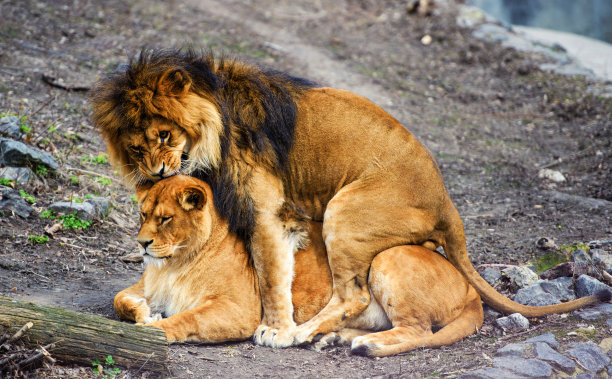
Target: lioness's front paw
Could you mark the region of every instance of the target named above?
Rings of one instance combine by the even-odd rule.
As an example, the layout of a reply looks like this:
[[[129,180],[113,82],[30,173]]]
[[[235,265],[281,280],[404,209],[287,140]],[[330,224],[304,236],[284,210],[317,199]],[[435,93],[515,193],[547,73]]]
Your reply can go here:
[[[310,328],[308,327],[307,323],[299,326],[296,329],[294,337],[294,345],[299,345],[312,342],[313,338],[318,334]]]
[[[295,327],[293,326],[277,329],[261,324],[256,330],[253,336],[254,342],[259,345],[275,348],[282,348],[292,346],[294,341]]]

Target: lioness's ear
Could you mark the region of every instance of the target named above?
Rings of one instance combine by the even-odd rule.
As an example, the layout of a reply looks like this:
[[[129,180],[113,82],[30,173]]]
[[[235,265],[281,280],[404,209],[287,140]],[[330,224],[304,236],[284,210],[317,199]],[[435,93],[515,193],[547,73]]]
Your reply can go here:
[[[154,183],[150,181],[146,181],[146,182],[137,185],[136,188],[136,197],[137,199],[139,204],[142,204]]]
[[[184,190],[178,194],[178,201],[181,206],[184,210],[189,211],[193,209],[202,209],[202,208],[206,202],[207,197],[205,192],[202,188],[194,186],[195,187],[189,187]]]
[[[179,68],[166,71],[161,77],[158,83],[157,88],[157,92],[163,95],[170,96],[180,96],[185,94],[189,89],[191,85],[192,81],[187,72]]]

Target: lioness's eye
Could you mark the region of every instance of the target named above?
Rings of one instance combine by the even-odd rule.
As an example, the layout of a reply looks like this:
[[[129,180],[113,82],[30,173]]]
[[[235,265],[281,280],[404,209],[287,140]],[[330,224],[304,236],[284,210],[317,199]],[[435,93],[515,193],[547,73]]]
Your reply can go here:
[[[141,150],[139,147],[133,145],[129,145],[129,147],[130,151],[136,154],[140,154]]]
[[[160,224],[161,225],[163,225],[170,221],[173,218],[171,217],[161,217]]]
[[[143,214],[141,211],[140,216],[141,222],[145,220],[146,216],[144,212]]]

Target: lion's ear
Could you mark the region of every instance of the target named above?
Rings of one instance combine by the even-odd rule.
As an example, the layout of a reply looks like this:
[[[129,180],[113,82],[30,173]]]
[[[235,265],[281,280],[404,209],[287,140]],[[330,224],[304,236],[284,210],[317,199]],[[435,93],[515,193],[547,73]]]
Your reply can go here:
[[[146,181],[146,182],[142,184],[138,184],[136,187],[136,197],[138,201],[139,204],[142,204],[154,183],[150,181]]]
[[[184,190],[178,194],[178,201],[181,206],[184,210],[189,211],[193,209],[202,209],[207,200],[206,192],[200,187],[193,186],[195,187],[189,187]]]
[[[166,71],[161,77],[158,83],[157,88],[157,92],[163,95],[168,96],[180,96],[185,94],[190,88],[192,81],[188,74],[185,70],[179,68]]]

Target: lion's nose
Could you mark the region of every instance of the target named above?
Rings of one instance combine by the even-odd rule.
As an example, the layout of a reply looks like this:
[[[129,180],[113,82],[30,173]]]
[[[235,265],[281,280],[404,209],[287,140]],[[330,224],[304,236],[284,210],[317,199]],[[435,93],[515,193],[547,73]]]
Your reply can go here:
[[[153,243],[153,239],[149,240],[145,240],[137,239],[138,243],[145,249],[150,245]]]
[[[159,178],[163,178],[163,176],[165,169],[165,162],[162,162],[162,167],[158,173],[158,175],[161,177]]]

